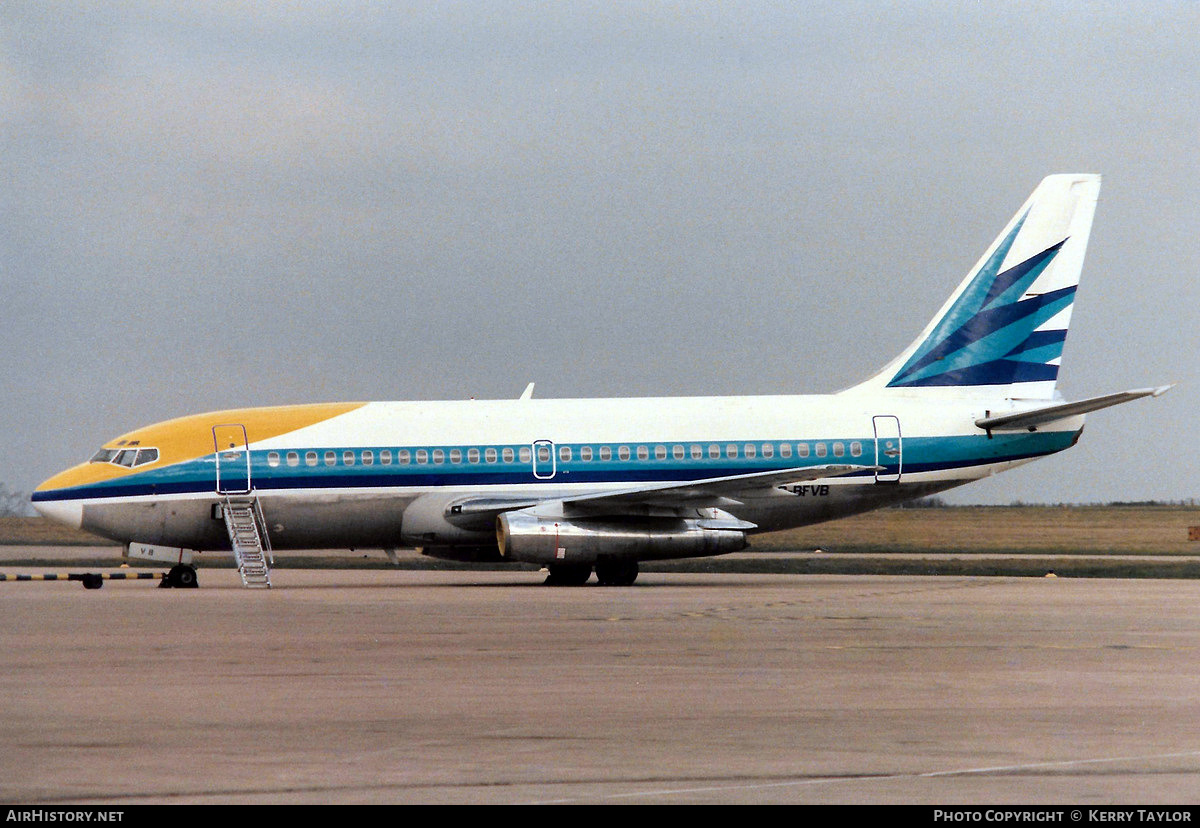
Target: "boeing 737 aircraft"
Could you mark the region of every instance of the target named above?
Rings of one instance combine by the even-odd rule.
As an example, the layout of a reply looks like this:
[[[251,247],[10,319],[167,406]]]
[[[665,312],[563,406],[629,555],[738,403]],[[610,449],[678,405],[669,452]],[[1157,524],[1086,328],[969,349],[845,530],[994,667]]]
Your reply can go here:
[[[640,561],[714,555],[743,549],[752,534],[824,521],[940,492],[1063,450],[1080,439],[1085,413],[1167,390],[1151,387],[1066,403],[1056,392],[1057,375],[1100,186],[1099,176],[1065,174],[1045,178],[916,340],[874,377],[833,395],[619,399],[534,399],[531,391],[508,401],[364,402],[228,410],[185,417],[137,429],[105,444],[90,460],[48,479],[33,494],[34,507],[50,518],[128,544],[127,554],[176,562],[168,580],[176,586],[195,585],[191,550],[233,550],[247,585],[270,585],[265,559],[273,549],[418,546],[434,557],[531,563],[549,568],[548,584],[583,584],[594,570],[601,585],[633,584]]]

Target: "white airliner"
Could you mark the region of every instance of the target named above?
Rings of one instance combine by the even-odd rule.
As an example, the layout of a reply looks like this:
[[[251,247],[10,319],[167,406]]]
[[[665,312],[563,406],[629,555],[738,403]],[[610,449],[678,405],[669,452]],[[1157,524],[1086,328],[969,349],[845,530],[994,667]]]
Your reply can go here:
[[[177,561],[168,581],[178,586],[195,584],[189,550],[233,550],[248,585],[270,585],[264,557],[273,549],[418,546],[434,557],[531,563],[548,567],[550,584],[584,584],[594,569],[601,585],[631,585],[641,561],[721,554],[743,549],[749,535],[824,521],[943,491],[1068,448],[1079,439],[1086,412],[1166,391],[1167,385],[1065,403],[1054,388],[1100,185],[1099,176],[1066,174],[1045,178],[917,339],[874,377],[833,395],[619,399],[533,399],[532,386],[516,400],[321,404],[221,411],[190,416],[137,429],[105,444],[89,461],[54,476],[34,491],[33,506],[50,518],[129,544],[126,553]]]

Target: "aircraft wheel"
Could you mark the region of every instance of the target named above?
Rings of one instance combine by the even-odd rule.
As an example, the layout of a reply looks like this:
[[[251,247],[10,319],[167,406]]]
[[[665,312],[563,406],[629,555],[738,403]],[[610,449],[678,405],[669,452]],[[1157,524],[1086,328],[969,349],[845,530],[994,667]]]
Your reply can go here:
[[[85,589],[98,589],[102,588],[104,583],[102,575],[95,573],[86,573],[81,577],[82,584]]]
[[[638,574],[638,562],[634,561],[623,561],[597,565],[596,572],[599,583],[603,586],[631,586],[635,581]]]
[[[546,585],[555,586],[583,586],[590,577],[592,569],[590,565],[575,565],[561,564],[548,566],[549,574],[545,582]]]
[[[173,567],[169,572],[167,578],[169,585],[178,588],[194,588],[198,587],[198,582],[197,573],[194,567],[187,565],[180,564]]]

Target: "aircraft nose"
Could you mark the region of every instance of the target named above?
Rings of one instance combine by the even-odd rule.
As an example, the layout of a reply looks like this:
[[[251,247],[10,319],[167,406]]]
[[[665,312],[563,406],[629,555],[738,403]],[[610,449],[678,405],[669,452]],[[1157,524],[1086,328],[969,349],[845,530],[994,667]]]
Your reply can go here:
[[[32,505],[43,516],[58,523],[77,529],[81,528],[83,508],[80,501],[61,501],[39,500],[35,499]]]
[[[62,490],[79,484],[79,473],[77,467],[56,474],[39,485],[34,491],[31,497],[33,508],[46,518],[73,528],[80,528],[82,523],[82,502],[76,499],[68,499],[58,496]]]

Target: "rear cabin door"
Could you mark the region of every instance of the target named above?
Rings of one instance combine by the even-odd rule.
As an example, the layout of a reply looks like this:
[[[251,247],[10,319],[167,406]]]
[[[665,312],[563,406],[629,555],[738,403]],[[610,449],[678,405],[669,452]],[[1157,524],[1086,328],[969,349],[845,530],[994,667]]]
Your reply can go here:
[[[898,417],[890,415],[873,416],[875,439],[875,465],[883,467],[875,472],[876,483],[898,483],[901,478],[903,461],[901,429]]]
[[[553,479],[556,474],[555,446],[552,440],[537,440],[532,445],[532,465],[534,477],[540,480],[546,480]]]

